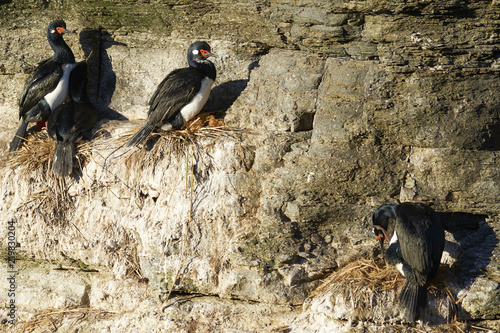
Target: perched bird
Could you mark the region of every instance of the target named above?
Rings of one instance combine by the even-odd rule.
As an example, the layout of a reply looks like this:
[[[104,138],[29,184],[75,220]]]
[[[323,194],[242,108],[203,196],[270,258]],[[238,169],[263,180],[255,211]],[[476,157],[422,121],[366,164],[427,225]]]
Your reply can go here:
[[[214,64],[206,58],[213,55],[209,46],[206,42],[198,41],[189,46],[187,57],[189,67],[175,70],[170,73],[159,85],[150,100],[150,107],[148,114],[146,123],[127,143],[128,146],[136,146],[144,142],[152,131],[158,127],[165,131],[181,128],[185,123],[195,117],[201,110],[209,98],[210,91],[216,77],[216,70]]]
[[[55,20],[48,25],[47,32],[47,39],[54,52],[52,57],[38,64],[38,66],[28,78],[25,83],[23,91],[19,101],[19,115],[21,123],[10,145],[9,151],[15,151],[20,145],[25,135],[27,127],[29,122],[42,120],[46,121],[51,111],[55,110],[59,106],[65,101],[68,95],[68,87],[69,75],[75,64],[75,58],[70,48],[63,39],[63,34],[72,32],[67,30],[65,22],[61,20]]]
[[[65,103],[50,113],[47,125],[47,131],[50,137],[56,140],[56,145],[53,155],[53,162],[52,169],[55,175],[59,177],[70,175],[73,169],[73,157],[75,153],[75,143],[78,138],[90,131],[98,120],[98,116],[97,112],[90,102],[86,92],[87,86],[87,63],[83,61],[76,64],[69,77],[69,93],[70,99]]]
[[[399,296],[399,306],[403,311],[406,321],[414,323],[423,312],[427,301],[427,286],[430,280],[436,276],[445,242],[444,231],[441,225],[439,217],[433,209],[426,205],[417,203],[402,203],[398,205],[384,205],[375,210],[373,217],[373,231],[380,242],[382,253],[384,240],[390,245],[384,255],[388,263],[396,266],[406,279]],[[392,237],[389,236],[392,231],[394,232]]]

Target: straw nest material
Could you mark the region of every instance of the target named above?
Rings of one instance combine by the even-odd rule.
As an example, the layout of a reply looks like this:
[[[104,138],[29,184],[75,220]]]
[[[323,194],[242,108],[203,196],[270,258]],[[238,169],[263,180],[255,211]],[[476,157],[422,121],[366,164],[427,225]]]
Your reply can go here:
[[[66,321],[72,321],[67,328],[69,330],[74,326],[82,322],[96,322],[100,320],[108,319],[116,315],[116,313],[102,310],[84,307],[70,307],[68,308],[59,309],[51,308],[42,310],[38,312],[29,320],[24,321],[24,320],[17,322],[13,328],[23,332],[53,332],[58,330],[63,324],[66,326]]]
[[[215,144],[218,137],[234,138],[235,131],[226,130],[223,120],[217,118],[212,114],[201,114],[189,122],[184,128],[179,130],[163,131],[154,131],[145,142],[137,147],[130,147],[125,145],[129,140],[140,128],[140,123],[134,128],[130,128],[125,131],[121,130],[119,134],[112,137],[95,140],[89,143],[90,147],[86,150],[99,154],[106,152],[100,156],[104,159],[96,163],[102,164],[103,170],[110,172],[109,166],[113,164],[120,163],[124,165],[127,170],[141,172],[144,170],[156,167],[159,162],[169,165],[171,161],[177,160],[180,158],[189,156],[198,160],[204,152],[206,153],[207,144],[199,144],[203,140],[209,139],[208,144]],[[114,128],[109,126],[105,129],[110,132],[115,132]],[[115,122],[114,126],[120,126],[120,122]],[[135,184],[128,184],[132,186]]]
[[[12,169],[17,168],[23,173],[29,174],[35,171],[39,171],[48,177],[51,175],[52,160],[56,142],[47,136],[46,132],[40,131],[40,132],[27,133],[24,144],[15,152],[9,154],[6,166]],[[82,148],[86,145],[81,141],[76,143],[75,147],[77,160],[80,161],[76,164],[81,167],[85,162],[84,158],[85,154],[82,152]]]
[[[182,130],[175,130],[167,132],[159,131],[152,134],[150,140],[153,139],[155,143],[148,152],[151,156],[163,157],[168,152],[183,150],[186,143],[193,142],[198,138],[204,138],[209,137],[213,138],[226,133],[223,120],[217,118],[212,114],[205,113],[200,115],[191,121]],[[9,154],[6,166],[13,169],[18,167],[21,172],[28,174],[34,171],[40,171],[49,177],[51,173],[52,158],[56,143],[55,141],[48,138],[45,132],[36,132],[27,134],[25,142],[15,153]],[[78,141],[75,146],[76,167],[80,169],[92,158],[92,153],[97,149],[105,149],[111,146],[115,146],[122,147],[139,128],[139,127],[116,137],[108,137],[103,134],[104,130],[96,131],[95,138],[91,141]],[[117,126],[121,126],[118,121]],[[107,128],[108,131],[113,129]]]
[[[404,283],[405,279],[395,266],[386,264],[385,260],[381,258],[361,258],[351,262],[335,271],[319,286],[311,293],[310,298],[315,297],[327,290],[332,288],[339,289],[344,289],[346,285],[354,287],[380,291],[387,291],[391,290],[398,291]],[[447,265],[440,265],[437,276],[429,283],[428,291],[437,297],[443,291],[451,298],[452,294],[446,282],[449,268]]]
[[[228,134],[229,132],[225,130],[224,120],[215,118],[212,114],[202,114],[187,123],[183,129],[167,131],[154,131],[150,136],[148,142],[153,143],[153,146],[144,144],[144,148],[148,149],[148,153],[154,156],[166,151],[171,152],[179,152],[184,150],[187,143],[195,143],[197,139],[208,138],[216,138],[222,135]],[[130,138],[139,128],[118,138],[120,140],[128,141]]]
[[[394,291],[396,296],[405,282],[404,278],[394,266],[386,264],[383,258],[361,258],[351,262],[335,271],[328,277],[309,295],[309,299],[316,297],[328,291],[334,294],[341,294],[350,299],[356,306],[368,302],[369,295],[374,291]],[[447,319],[452,322],[447,325],[433,326],[434,332],[482,332],[482,330],[488,330],[479,325],[475,326],[468,323],[463,323],[458,321],[456,304],[460,301],[455,299],[451,290],[447,282],[450,278],[450,267],[447,265],[440,265],[437,275],[430,283],[427,290],[437,298],[444,296],[451,307],[450,317]],[[399,326],[403,329],[408,329],[403,325],[392,325],[391,328],[397,331]],[[418,330],[413,329],[411,330],[417,332]]]
[[[311,299],[332,288],[335,290],[344,290],[348,284],[356,289],[366,289],[382,291],[395,290],[399,289],[403,284],[405,279],[401,275],[395,266],[387,265],[383,259],[370,259],[362,258],[351,262],[335,271],[327,278],[309,296]]]

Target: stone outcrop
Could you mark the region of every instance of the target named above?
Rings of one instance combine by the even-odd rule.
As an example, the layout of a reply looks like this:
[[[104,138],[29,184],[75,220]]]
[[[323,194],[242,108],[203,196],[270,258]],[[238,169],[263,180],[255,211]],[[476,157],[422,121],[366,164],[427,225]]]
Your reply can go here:
[[[357,290],[366,297],[358,300],[352,289],[339,293],[335,284],[314,292],[329,275],[357,259],[377,256],[377,242],[371,231],[371,213],[381,204],[402,201],[428,202],[439,212],[447,231],[444,283],[449,293],[432,296],[424,320],[432,324],[446,324],[450,319],[484,321],[477,325],[499,330],[500,212],[500,122],[499,1],[295,1],[198,2],[100,1],[0,1],[0,86],[1,144],[5,149],[17,126],[17,99],[28,72],[50,53],[43,31],[50,20],[64,17],[69,29],[77,29],[78,35],[65,35],[78,60],[88,57],[90,81],[88,91],[102,118],[93,143],[79,145],[78,167],[73,176],[62,181],[51,178],[47,164],[16,163],[4,148],[1,154],[0,240],[7,259],[8,225],[16,230],[16,313],[20,321],[12,330],[36,326],[43,331],[47,319],[62,330],[103,331],[177,331],[307,332],[400,330],[397,291]],[[206,110],[225,122],[225,130],[206,128],[187,138],[167,134],[154,138],[155,146],[130,151],[120,146],[125,136],[138,128],[146,113],[148,99],[158,83],[171,70],[185,65],[186,46],[199,38],[211,42],[219,77]],[[0,300],[8,305],[8,283],[0,283]],[[8,280],[8,260],[3,260],[0,281]]]

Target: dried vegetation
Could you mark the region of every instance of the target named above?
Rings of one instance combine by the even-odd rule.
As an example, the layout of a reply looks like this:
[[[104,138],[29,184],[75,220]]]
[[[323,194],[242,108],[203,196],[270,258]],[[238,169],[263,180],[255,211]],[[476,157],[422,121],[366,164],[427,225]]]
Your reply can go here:
[[[77,331],[79,330],[74,327],[82,322],[94,322],[111,318],[116,315],[115,313],[98,309],[83,307],[69,307],[71,308],[57,309],[52,308],[42,310],[33,315],[32,319],[19,321],[11,328],[13,331],[28,332],[56,332],[62,325],[67,326],[66,330]],[[66,322],[71,321],[70,324]]]

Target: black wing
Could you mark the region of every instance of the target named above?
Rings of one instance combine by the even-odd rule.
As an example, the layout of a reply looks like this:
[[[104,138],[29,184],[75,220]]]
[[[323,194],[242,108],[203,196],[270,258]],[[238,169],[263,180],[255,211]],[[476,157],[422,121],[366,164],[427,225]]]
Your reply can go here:
[[[434,267],[433,256],[433,247],[432,240],[435,238],[429,235],[432,229],[431,226],[434,223],[433,218],[433,211],[421,205],[409,204],[401,204],[399,208],[399,213],[396,222],[395,230],[397,234],[401,250],[402,257],[411,268],[413,272],[413,276],[417,285],[422,286],[426,284],[429,276]]]
[[[192,68],[184,68],[172,71],[160,84],[150,100],[150,108],[148,112],[148,123],[160,126],[168,119],[177,112],[184,106],[189,103],[196,94],[201,89],[201,82],[205,75],[199,70]]]
[[[21,118],[47,94],[54,90],[63,74],[63,70],[61,65],[49,59],[39,64],[39,65],[26,81],[19,103],[19,117]]]

